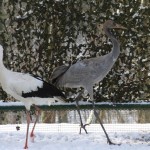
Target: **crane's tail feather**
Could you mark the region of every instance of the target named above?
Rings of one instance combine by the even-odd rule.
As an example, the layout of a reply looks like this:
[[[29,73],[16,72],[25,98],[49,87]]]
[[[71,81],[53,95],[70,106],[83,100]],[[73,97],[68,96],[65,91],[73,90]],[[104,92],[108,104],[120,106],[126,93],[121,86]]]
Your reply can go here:
[[[58,67],[53,71],[53,72],[50,78],[51,78],[51,83],[55,85],[57,85],[57,81],[58,82],[60,77],[71,67],[69,66],[63,65]]]

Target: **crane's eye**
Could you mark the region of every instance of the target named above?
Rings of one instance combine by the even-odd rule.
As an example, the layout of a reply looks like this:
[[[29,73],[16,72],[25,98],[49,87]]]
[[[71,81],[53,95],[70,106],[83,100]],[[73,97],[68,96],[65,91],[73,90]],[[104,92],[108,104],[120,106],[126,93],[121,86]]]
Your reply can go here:
[[[113,26],[116,26],[116,24],[117,23],[113,22]]]

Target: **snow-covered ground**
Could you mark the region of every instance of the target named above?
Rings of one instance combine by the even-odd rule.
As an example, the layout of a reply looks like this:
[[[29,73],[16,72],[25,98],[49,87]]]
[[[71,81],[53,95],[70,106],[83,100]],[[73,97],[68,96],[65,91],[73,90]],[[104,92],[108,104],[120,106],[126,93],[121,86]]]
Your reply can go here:
[[[120,146],[116,145],[108,145],[104,134],[100,128],[98,124],[93,124],[87,127],[89,134],[85,134],[82,130],[82,135],[78,134],[79,130],[79,125],[77,124],[37,124],[37,126],[35,132],[36,136],[33,144],[30,138],[29,143],[29,149],[32,150],[135,150],[133,149],[140,150],[149,150],[150,148],[150,124],[105,124],[106,129],[111,139],[114,143],[118,143],[122,144]],[[0,125],[0,150],[19,150],[23,149],[25,140],[26,126],[26,124],[21,124],[17,125]],[[16,131],[16,126],[20,126],[20,130]],[[31,123],[30,130],[33,125]]]

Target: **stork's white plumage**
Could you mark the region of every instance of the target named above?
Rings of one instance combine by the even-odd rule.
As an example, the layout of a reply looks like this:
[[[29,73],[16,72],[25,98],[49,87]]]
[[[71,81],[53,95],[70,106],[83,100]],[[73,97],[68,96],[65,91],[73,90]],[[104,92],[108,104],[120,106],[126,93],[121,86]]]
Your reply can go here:
[[[35,105],[50,105],[51,103],[60,102],[64,102],[64,94],[54,86],[42,80],[41,78],[37,77],[34,76],[30,74],[26,74],[17,72],[13,72],[9,70],[4,66],[3,61],[3,48],[0,44],[0,82],[3,89],[7,94],[9,94],[15,98],[15,99],[23,102],[27,110],[27,130],[25,146],[24,148],[27,149],[28,147],[27,140],[28,142],[28,134],[30,119],[30,115],[29,113],[31,105],[34,105],[36,109],[38,112],[36,121],[37,121],[39,114],[39,108]],[[34,127],[31,133],[32,137],[33,135]]]

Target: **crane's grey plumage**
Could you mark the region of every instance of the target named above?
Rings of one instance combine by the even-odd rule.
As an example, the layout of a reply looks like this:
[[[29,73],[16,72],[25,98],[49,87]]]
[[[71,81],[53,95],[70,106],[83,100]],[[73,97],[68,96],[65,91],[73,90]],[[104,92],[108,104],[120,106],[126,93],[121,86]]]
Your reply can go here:
[[[64,65],[56,68],[53,73],[51,77],[52,83],[60,87],[66,87],[75,88],[82,87],[86,90],[87,90],[90,96],[91,100],[93,100],[93,88],[94,84],[99,82],[106,76],[113,66],[118,57],[120,53],[120,44],[118,41],[111,32],[110,29],[115,28],[119,28],[126,29],[122,26],[117,24],[113,21],[112,20],[108,20],[104,23],[103,28],[105,33],[111,40],[113,44],[113,47],[111,52],[103,56],[98,57],[94,58],[87,59],[80,61],[79,61],[74,64],[70,66],[66,66]],[[109,144],[112,144],[101,122],[100,118],[98,118],[101,125],[106,135]],[[97,118],[98,116],[96,112],[94,108],[94,113]],[[94,100],[93,102],[93,109],[94,107]]]

